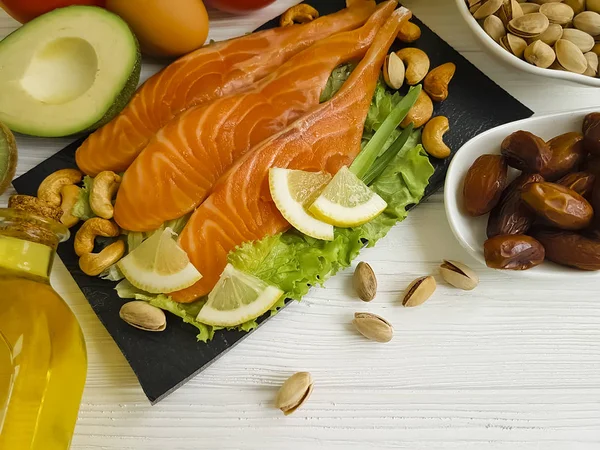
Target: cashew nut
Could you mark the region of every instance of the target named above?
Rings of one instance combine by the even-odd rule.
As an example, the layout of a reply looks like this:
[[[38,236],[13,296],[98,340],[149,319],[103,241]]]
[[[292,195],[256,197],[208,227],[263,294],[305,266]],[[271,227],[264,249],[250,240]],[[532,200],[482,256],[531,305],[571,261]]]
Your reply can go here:
[[[78,200],[80,191],[81,190],[78,186],[74,185],[66,185],[62,187],[61,192],[62,201],[61,202],[61,208],[63,212],[60,220],[66,227],[70,228],[79,222],[80,219],[77,217],[72,215],[72,211],[73,207]]]
[[[456,70],[456,67],[454,63],[445,63],[435,68],[429,72],[425,78],[424,83],[424,89],[434,101],[440,102],[445,100],[448,96],[448,86],[454,75]]]
[[[287,10],[281,15],[280,22],[281,27],[291,26],[295,23],[306,23],[310,22],[319,17],[319,14],[317,10],[311,6],[306,4],[302,4],[291,7]]]
[[[421,82],[428,73],[430,65],[430,61],[426,53],[419,49],[415,48],[403,48],[396,53],[403,62],[406,68],[406,82],[410,85],[415,85]]]
[[[424,126],[422,134],[422,142],[425,149],[429,155],[440,159],[447,158],[451,152],[450,148],[444,143],[443,136],[449,129],[449,122],[447,117],[443,116],[438,116],[433,118]]]
[[[421,30],[419,26],[409,21],[405,21],[401,26],[399,31],[397,35],[397,39],[405,43],[412,43],[419,39],[421,35]]]
[[[79,262],[80,269],[86,274],[92,276],[98,275],[106,269],[117,262],[123,257],[125,250],[125,242],[122,240],[118,240],[105,247],[100,253],[86,253],[81,256]]]
[[[386,58],[384,62],[383,69],[384,80],[389,87],[396,90],[401,88],[404,82],[405,78],[405,69],[404,64],[400,58],[394,53],[390,53]]]
[[[61,202],[61,190],[63,186],[77,184],[82,180],[82,173],[76,169],[61,169],[49,175],[43,180],[38,189],[38,198],[54,206],[60,206]]]
[[[421,127],[431,119],[433,112],[433,103],[428,94],[423,91],[421,91],[417,100],[404,119],[401,123],[401,127],[405,128],[412,122],[415,128]]]
[[[8,207],[16,210],[28,212],[39,216],[55,220],[60,221],[63,211],[58,207],[50,204],[36,197],[25,195],[13,195],[9,198]]]
[[[112,203],[112,199],[120,187],[121,180],[120,176],[111,171],[102,171],[94,179],[90,193],[90,206],[93,212],[98,216],[105,219],[111,219],[114,214],[114,209]]]
[[[114,223],[108,220],[101,218],[91,218],[83,223],[81,227],[77,232],[75,237],[74,248],[77,255],[80,256],[93,252],[94,247],[94,243],[96,236],[111,237],[115,237],[119,235],[120,231],[119,227]]]

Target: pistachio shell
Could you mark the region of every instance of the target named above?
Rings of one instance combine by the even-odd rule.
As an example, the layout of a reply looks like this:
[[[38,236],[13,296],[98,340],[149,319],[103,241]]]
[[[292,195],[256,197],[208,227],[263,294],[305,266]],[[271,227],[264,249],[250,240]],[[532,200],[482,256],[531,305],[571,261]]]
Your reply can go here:
[[[527,46],[527,42],[524,39],[509,33],[501,39],[501,44],[504,48],[512,53],[519,58],[523,58],[524,52]]]
[[[575,15],[576,15],[586,10],[586,0],[563,0],[563,3],[570,6],[573,10]]]
[[[600,35],[600,14],[596,12],[592,11],[585,11],[575,16],[573,20],[573,24],[576,28],[589,34],[592,36],[596,36]]]
[[[550,67],[555,60],[556,56],[554,50],[547,44],[540,40],[532,42],[525,50],[524,56],[527,61],[531,64],[535,65],[542,68],[546,68]]]
[[[405,66],[402,60],[395,52],[391,52],[387,57],[384,62],[383,73],[386,84],[391,88],[396,90],[401,88],[404,83],[405,79]]]
[[[353,323],[358,331],[365,337],[371,340],[382,343],[389,342],[393,337],[393,328],[391,324],[381,317],[374,314],[363,312],[355,312]]]
[[[568,24],[573,20],[574,16],[574,11],[570,6],[563,3],[547,3],[541,6],[539,12],[545,15],[549,19],[550,23],[555,23],[564,26]]]
[[[421,277],[415,280],[409,285],[402,302],[403,306],[408,307],[412,307],[420,305],[429,299],[435,291],[437,286],[435,280],[432,276],[427,276],[425,277]]]
[[[276,407],[280,409],[286,415],[292,414],[294,412],[307,400],[312,392],[314,384],[310,372],[298,372],[287,379],[278,391],[275,402]]]
[[[586,71],[588,64],[583,52],[573,43],[564,39],[560,39],[556,43],[554,48],[557,56],[557,60],[560,65],[568,71],[575,73],[582,74]]]
[[[538,12],[539,13],[530,13],[514,19],[509,22],[508,27],[508,31],[517,36],[524,38],[532,38],[538,36],[546,31],[550,24],[549,20],[545,15]]]
[[[479,284],[479,279],[477,275],[474,271],[464,264],[456,261],[444,260],[442,265],[440,267],[440,273],[446,282],[457,288],[465,290],[473,290]]]
[[[584,54],[584,56],[588,62],[588,67],[584,73],[584,75],[595,77],[596,77],[598,73],[598,69],[599,61],[598,55],[592,52],[588,52]]]
[[[590,35],[580,30],[573,28],[569,28],[564,30],[561,38],[569,41],[575,44],[581,51],[585,53],[591,51],[595,44],[594,38]]]
[[[540,6],[540,5],[533,3],[520,3],[521,9],[524,15],[532,13],[539,12]]]
[[[487,34],[493,39],[497,42],[504,36],[506,35],[506,30],[504,25],[501,19],[495,15],[491,15],[486,18],[484,22],[483,27]]]
[[[502,20],[503,24],[507,24],[514,18],[522,16],[523,12],[521,8],[519,3],[515,0],[503,0],[503,4],[501,6],[495,14],[498,17]]]
[[[473,13],[474,18],[478,20],[483,19],[497,12],[502,5],[504,0],[488,0],[483,2],[479,8]]]
[[[364,301],[368,302],[374,299],[377,291],[377,280],[374,271],[368,263],[363,262],[359,262],[355,270],[353,277],[353,284],[359,298]]]
[[[144,301],[131,301],[122,306],[119,314],[122,320],[134,327],[143,330],[157,332],[165,330],[166,326],[166,317],[163,311],[159,308],[155,307]]]
[[[539,40],[551,46],[555,46],[553,45],[561,38],[563,33],[563,29],[560,25],[556,24],[550,24],[547,30],[543,33],[535,38],[533,40]]]
[[[593,12],[600,13],[600,0],[586,0],[586,4],[585,9],[586,9]]]

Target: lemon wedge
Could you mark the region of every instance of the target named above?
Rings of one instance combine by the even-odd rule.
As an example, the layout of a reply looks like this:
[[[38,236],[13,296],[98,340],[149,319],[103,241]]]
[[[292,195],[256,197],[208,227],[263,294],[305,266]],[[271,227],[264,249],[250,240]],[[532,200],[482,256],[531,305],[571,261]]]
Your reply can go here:
[[[208,325],[228,327],[239,325],[256,318],[268,311],[285,294],[282,290],[270,285],[259,279],[236,269],[229,263],[222,273],[219,280],[208,296],[207,301],[198,314],[197,320]]]
[[[318,219],[338,227],[353,227],[361,225],[373,219],[386,209],[387,204],[379,195],[374,192],[346,167],[342,167],[308,209]]]
[[[285,219],[295,228],[301,232],[316,239],[333,240],[334,236],[334,229],[332,225],[319,220],[312,216],[306,209],[317,197],[331,179],[331,175],[324,172],[311,172],[278,168],[271,168],[269,172],[269,183],[271,195],[277,207]]]
[[[157,231],[125,257],[118,262],[118,267],[129,282],[139,289],[152,293],[168,293],[186,288],[200,280],[202,276],[189,260],[184,250],[180,248],[174,239],[176,235],[171,228],[167,228],[162,231]]]

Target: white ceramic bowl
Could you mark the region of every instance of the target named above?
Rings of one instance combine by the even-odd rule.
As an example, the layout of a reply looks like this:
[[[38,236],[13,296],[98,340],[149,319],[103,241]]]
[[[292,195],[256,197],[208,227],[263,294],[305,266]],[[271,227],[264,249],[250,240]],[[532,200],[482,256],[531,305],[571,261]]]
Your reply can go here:
[[[454,235],[462,246],[476,259],[485,265],[483,246],[486,239],[486,229],[489,214],[479,217],[471,217],[464,213],[463,202],[463,180],[468,170],[476,159],[483,154],[500,154],[500,144],[507,135],[519,130],[523,130],[531,132],[547,140],[564,133],[581,130],[584,117],[589,113],[599,111],[596,108],[536,117],[506,124],[492,129],[477,136],[465,144],[455,155],[449,167],[446,178],[444,190],[444,199],[447,218]],[[600,272],[587,272],[560,266],[546,261],[537,267],[524,271],[503,271],[514,275],[544,278],[567,276],[571,277],[575,274],[584,277],[600,277]],[[519,172],[510,168],[509,180],[514,179]]]
[[[596,87],[600,87],[600,78],[596,78],[559,70],[539,68],[513,55],[504,49],[489,36],[469,11],[465,0],[455,0],[460,13],[467,25],[489,53],[506,64],[528,73],[556,79],[564,80],[578,84]]]

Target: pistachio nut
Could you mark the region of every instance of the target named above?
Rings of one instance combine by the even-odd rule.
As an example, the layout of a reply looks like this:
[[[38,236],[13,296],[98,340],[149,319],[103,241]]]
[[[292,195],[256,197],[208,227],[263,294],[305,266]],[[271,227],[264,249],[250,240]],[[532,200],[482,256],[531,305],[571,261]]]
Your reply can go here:
[[[524,15],[532,13],[539,12],[540,6],[539,4],[526,2],[528,3],[520,3],[520,6],[522,11]]]
[[[166,327],[166,317],[164,312],[160,309],[151,305],[144,301],[132,301],[127,303],[126,303],[121,307],[119,315],[125,322],[134,327],[142,330],[155,332],[164,331]]]
[[[573,10],[575,15],[580,13],[586,10],[586,0],[563,0],[563,3],[570,6]]]
[[[587,33],[582,31],[575,28],[568,28],[564,30],[561,39],[567,40],[573,43],[584,53],[591,51],[595,44],[594,38]]]
[[[412,307],[420,305],[430,298],[435,291],[437,286],[433,276],[424,276],[416,279],[410,284],[404,296],[402,303],[404,307]]]
[[[556,56],[554,50],[547,44],[540,40],[532,42],[525,50],[524,56],[527,61],[531,64],[542,68],[546,68],[550,67],[555,60]]]
[[[539,13],[534,13],[526,14],[520,17],[512,19],[507,26],[509,32],[515,35],[526,39],[529,38],[533,38],[543,33],[550,25],[549,19],[543,14],[538,12]]]
[[[501,39],[500,43],[505,49],[512,53],[519,58],[523,58],[524,52],[527,46],[527,43],[524,39],[509,33]]]
[[[474,18],[478,20],[484,19],[490,15],[495,14],[499,10],[502,5],[504,0],[488,0],[481,3],[481,5],[473,14]]]
[[[483,26],[485,32],[497,42],[499,42],[502,37],[506,35],[506,30],[504,24],[500,18],[494,15],[489,15],[485,20]]]
[[[600,35],[600,14],[596,12],[592,11],[585,11],[580,13],[574,17],[573,22],[574,27],[589,34],[594,37]]]
[[[495,15],[501,19],[504,24],[508,24],[512,19],[522,16],[523,12],[521,8],[519,3],[515,0],[503,0],[503,4],[501,6],[495,14]]]
[[[586,70],[588,66],[588,63],[582,51],[573,43],[564,39],[559,39],[556,43],[554,47],[558,63],[566,70],[574,73],[583,74]]]
[[[369,302],[375,298],[377,290],[377,280],[373,270],[369,264],[361,261],[356,268],[353,277],[353,284],[359,298],[365,302]]]
[[[384,62],[383,71],[384,79],[386,83],[390,88],[395,89],[400,89],[404,83],[405,77],[405,67],[403,62],[400,58],[396,53],[392,52],[386,58]]]
[[[479,284],[479,278],[475,272],[467,266],[460,262],[448,260],[444,260],[440,267],[440,273],[446,282],[457,288],[465,290],[473,290]]]
[[[371,313],[361,312],[355,313],[353,322],[358,332],[370,340],[383,343],[388,342],[393,338],[393,328],[391,324],[380,316]]]
[[[600,56],[600,43],[595,43],[595,44],[591,51],[596,54]]]
[[[546,31],[533,39],[535,40],[539,40],[545,43],[550,46],[554,46],[555,43],[562,37],[563,33],[563,29],[560,25],[556,24],[550,24]]]
[[[541,5],[539,12],[545,15],[549,19],[550,23],[555,23],[564,26],[568,25],[573,19],[575,15],[573,9],[569,5],[562,3],[548,3]]]
[[[585,5],[585,9],[586,9],[593,12],[600,13],[600,0],[586,0]]]
[[[275,402],[276,407],[282,411],[286,415],[293,414],[300,406],[306,402],[312,392],[314,384],[311,374],[308,372],[298,372],[287,379],[278,391]]]
[[[588,52],[584,54],[584,56],[588,62],[588,67],[584,73],[584,75],[589,76],[596,77],[598,74],[598,70],[599,60],[598,55],[592,52]]]

